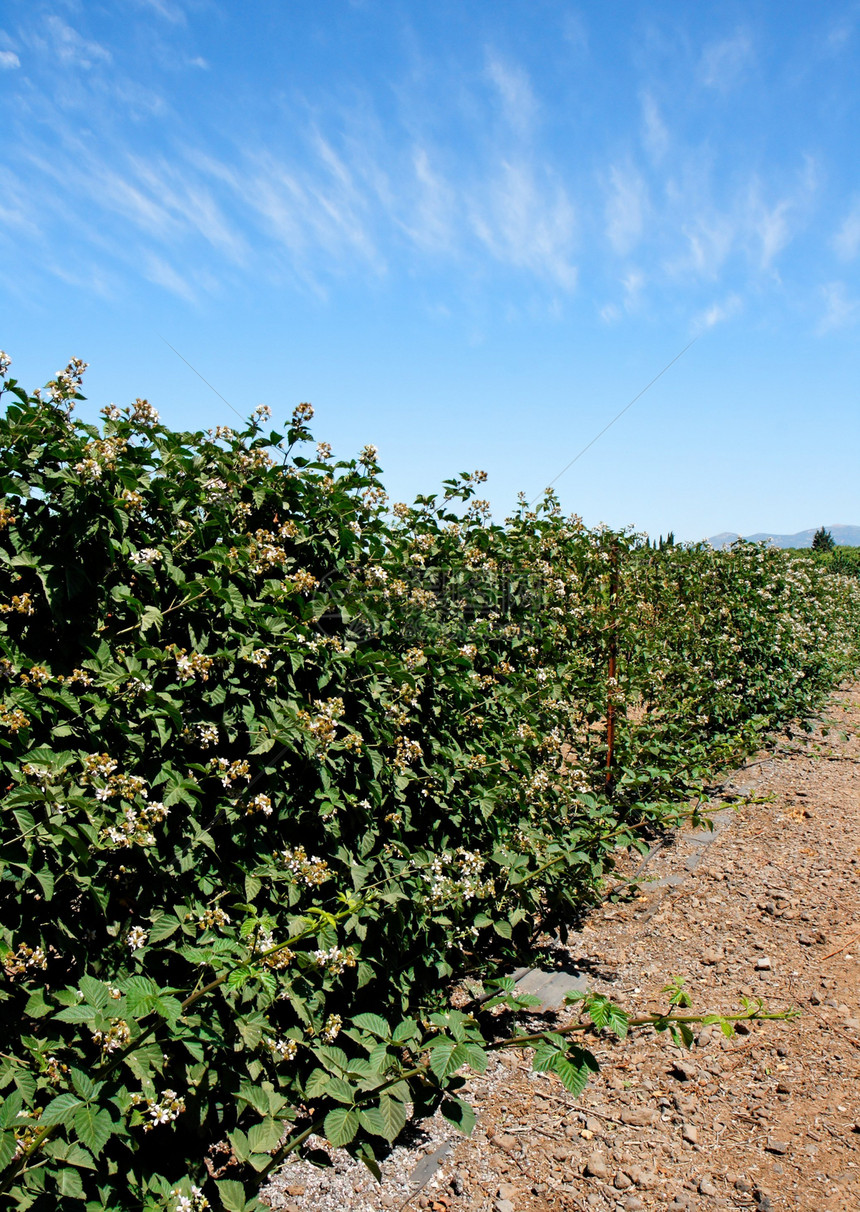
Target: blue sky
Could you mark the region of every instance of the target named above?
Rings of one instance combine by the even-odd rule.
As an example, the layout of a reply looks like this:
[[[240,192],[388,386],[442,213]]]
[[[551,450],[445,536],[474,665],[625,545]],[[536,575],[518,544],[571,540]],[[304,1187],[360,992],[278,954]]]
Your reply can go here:
[[[430,491],[449,473],[483,467],[496,516],[504,517],[521,489],[531,498],[695,335],[697,342],[556,484],[564,506],[586,518],[694,539],[724,530],[788,532],[823,523],[860,523],[856,458],[860,446],[860,113],[860,4],[828,2],[568,3],[555,0],[162,0],[6,0],[0,13],[0,113],[4,130],[0,238],[4,282],[0,337],[22,382],[40,385],[74,354],[90,362],[85,412],[145,395],[176,426],[229,425],[235,416],[160,339],[165,338],[244,415],[264,401],[283,417],[302,399],[315,403],[315,433],[345,455],[374,441],[395,500]]]

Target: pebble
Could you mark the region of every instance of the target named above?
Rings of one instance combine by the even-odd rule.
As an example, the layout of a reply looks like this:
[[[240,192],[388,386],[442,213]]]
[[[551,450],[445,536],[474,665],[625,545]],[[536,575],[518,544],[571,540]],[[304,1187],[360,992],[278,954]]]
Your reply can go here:
[[[500,1200],[514,1201],[518,1193],[516,1186],[506,1182],[499,1184],[497,1195]]]
[[[496,1200],[495,1206],[496,1212],[515,1212],[515,1206],[511,1200],[503,1199]]]
[[[759,971],[770,971],[772,968],[772,963],[770,957],[761,957],[756,961],[755,968]]]
[[[766,1148],[769,1152],[780,1155],[784,1155],[788,1153],[791,1145],[788,1141],[770,1136],[767,1141]]]
[[[593,1154],[587,1160],[584,1173],[588,1176],[600,1179],[605,1179],[609,1176],[605,1157],[601,1154]]]
[[[634,1185],[630,1176],[623,1171],[618,1171],[615,1176],[613,1181],[614,1187],[618,1190],[627,1190]]]
[[[645,1205],[639,1197],[634,1195],[632,1195],[625,1198],[624,1205],[625,1212],[643,1212]]]
[[[682,1138],[689,1143],[693,1144],[697,1144],[699,1139],[698,1129],[693,1125],[685,1125],[682,1132]]]
[[[659,1112],[656,1108],[648,1107],[638,1107],[622,1111],[620,1118],[622,1123],[629,1126],[644,1127],[650,1126],[657,1123],[660,1118]]]

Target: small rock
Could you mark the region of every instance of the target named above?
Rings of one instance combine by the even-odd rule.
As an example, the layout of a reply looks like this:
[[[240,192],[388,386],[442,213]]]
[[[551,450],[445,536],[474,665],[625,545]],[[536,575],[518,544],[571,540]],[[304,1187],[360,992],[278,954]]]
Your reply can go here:
[[[784,1155],[788,1153],[791,1145],[788,1141],[773,1137],[769,1137],[765,1146],[767,1151],[779,1155]]]
[[[693,1125],[685,1125],[682,1132],[682,1138],[690,1144],[697,1144],[699,1139],[698,1129]]]
[[[711,1176],[703,1176],[699,1182],[698,1189],[701,1194],[710,1197],[717,1195],[717,1188],[710,1177]]]
[[[604,1180],[608,1177],[608,1171],[605,1157],[601,1154],[593,1154],[587,1160],[585,1167],[585,1175]]]
[[[787,1081],[783,1079],[777,1085],[776,1089],[778,1094],[791,1094],[791,1086]]]
[[[706,949],[701,956],[701,962],[705,965],[710,966],[714,966],[718,964],[722,958],[721,954],[717,951],[712,949]]]
[[[518,1193],[517,1189],[514,1185],[504,1182],[499,1184],[497,1195],[500,1200],[514,1201]]]
[[[625,1212],[644,1212],[645,1205],[636,1195],[631,1195],[626,1198],[624,1204]]]
[[[502,1133],[492,1136],[490,1143],[494,1146],[507,1152],[511,1152],[517,1148],[519,1143],[516,1137],[510,1134]]]
[[[753,1185],[745,1176],[740,1176],[735,1180],[734,1185],[735,1189],[742,1193],[751,1194],[753,1190]]]
[[[500,1199],[495,1202],[495,1208],[496,1212],[515,1212],[515,1206],[510,1200]]]
[[[633,1184],[632,1180],[628,1174],[623,1171],[618,1171],[615,1176],[613,1182],[614,1187],[618,1190],[628,1190]]]
[[[689,1061],[679,1060],[673,1064],[672,1075],[678,1080],[686,1082],[694,1080],[697,1074],[697,1067]]]
[[[651,1190],[658,1186],[660,1179],[658,1174],[654,1171],[646,1171],[644,1170],[637,1174],[635,1180],[637,1186],[645,1190]]]
[[[772,963],[769,957],[761,957],[756,961],[755,968],[758,971],[770,971],[772,968]]]
[[[287,1195],[296,1198],[303,1196],[306,1189],[304,1185],[288,1185],[285,1189]]]
[[[459,1174],[455,1174],[451,1180],[450,1186],[455,1195],[463,1195],[465,1188],[465,1184],[462,1177]]]
[[[622,1123],[629,1126],[644,1127],[650,1126],[657,1123],[660,1117],[657,1109],[650,1107],[636,1107],[622,1111],[620,1117]]]
[[[852,1017],[847,1017],[843,1020],[843,1024],[846,1029],[855,1033],[860,1034],[860,1019]]]

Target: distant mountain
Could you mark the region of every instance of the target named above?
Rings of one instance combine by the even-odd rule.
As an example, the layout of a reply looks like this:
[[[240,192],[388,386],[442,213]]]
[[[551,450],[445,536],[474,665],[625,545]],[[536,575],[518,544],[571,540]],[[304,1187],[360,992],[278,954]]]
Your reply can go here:
[[[764,532],[743,536],[749,541],[756,542],[767,541],[780,548],[810,548],[818,526],[792,535],[769,534]],[[830,532],[836,545],[841,546],[860,546],[860,526],[844,525],[825,525],[824,529]],[[707,540],[716,550],[728,546],[741,536],[733,532],[723,532]]]

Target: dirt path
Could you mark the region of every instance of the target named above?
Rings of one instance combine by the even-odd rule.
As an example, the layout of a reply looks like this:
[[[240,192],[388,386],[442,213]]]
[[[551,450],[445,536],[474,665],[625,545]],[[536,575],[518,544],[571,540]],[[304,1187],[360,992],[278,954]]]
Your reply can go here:
[[[273,1206],[305,1212],[428,1208],[435,1212],[529,1212],[757,1209],[761,1212],[853,1212],[860,1203],[860,686],[833,695],[823,725],[811,735],[794,732],[725,783],[715,834],[684,835],[652,858],[638,900],[607,907],[555,952],[560,967],[587,972],[592,989],[608,993],[633,1013],[665,1008],[660,989],[673,974],[685,974],[696,1010],[736,1012],[741,997],[763,997],[774,1010],[796,1005],[803,1013],[796,1022],[759,1024],[727,1041],[716,1026],[701,1031],[692,1052],[680,1052],[665,1036],[598,1044],[601,1073],[577,1101],[554,1078],[530,1073],[526,1060],[508,1054],[469,1084],[469,1095],[479,1114],[478,1127],[468,1142],[433,1122],[428,1134],[398,1148],[386,1164],[381,1188],[351,1163],[323,1173],[300,1163],[286,1168],[270,1196]],[[570,1020],[569,1011],[536,1017],[535,1024],[554,1025]]]

